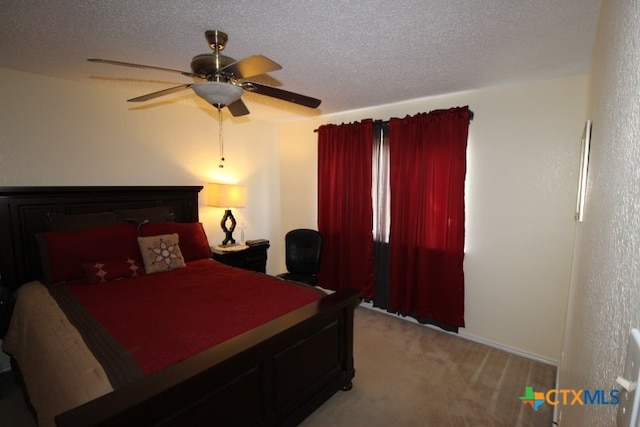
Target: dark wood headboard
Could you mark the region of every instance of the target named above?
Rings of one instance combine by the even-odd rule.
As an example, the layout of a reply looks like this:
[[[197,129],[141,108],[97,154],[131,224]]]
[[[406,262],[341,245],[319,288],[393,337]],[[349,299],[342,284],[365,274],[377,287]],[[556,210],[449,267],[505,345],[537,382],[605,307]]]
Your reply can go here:
[[[13,290],[22,284],[42,277],[36,234],[47,231],[42,216],[49,212],[72,214],[103,212],[118,209],[128,209],[168,205],[172,207],[178,222],[198,222],[198,194],[203,186],[126,186],[104,187],[85,186],[83,187],[0,187],[0,276],[4,285]]]

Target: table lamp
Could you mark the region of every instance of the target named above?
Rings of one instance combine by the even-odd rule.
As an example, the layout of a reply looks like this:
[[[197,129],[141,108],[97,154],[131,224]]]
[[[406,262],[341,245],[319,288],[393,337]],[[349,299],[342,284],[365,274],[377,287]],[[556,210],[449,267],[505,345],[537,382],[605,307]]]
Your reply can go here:
[[[236,245],[236,241],[233,238],[232,234],[236,226],[236,221],[231,211],[231,207],[245,207],[246,201],[246,186],[212,183],[207,185],[207,205],[217,207],[225,208],[225,212],[220,224],[222,229],[225,234],[225,238],[220,246],[226,247]],[[229,221],[229,226],[226,225]]]

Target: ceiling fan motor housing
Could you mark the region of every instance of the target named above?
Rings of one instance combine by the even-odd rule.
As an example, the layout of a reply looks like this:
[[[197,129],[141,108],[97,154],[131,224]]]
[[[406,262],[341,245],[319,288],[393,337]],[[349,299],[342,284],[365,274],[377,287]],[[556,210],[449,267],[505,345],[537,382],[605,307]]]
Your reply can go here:
[[[215,54],[200,54],[192,58],[191,67],[193,73],[199,75],[208,80],[213,81],[228,81],[230,76],[225,76],[224,73],[221,74],[217,72],[216,65],[216,59]],[[220,68],[223,68],[230,64],[235,63],[234,59],[223,55],[219,55],[219,62]],[[217,73],[221,78],[219,79],[215,79]]]

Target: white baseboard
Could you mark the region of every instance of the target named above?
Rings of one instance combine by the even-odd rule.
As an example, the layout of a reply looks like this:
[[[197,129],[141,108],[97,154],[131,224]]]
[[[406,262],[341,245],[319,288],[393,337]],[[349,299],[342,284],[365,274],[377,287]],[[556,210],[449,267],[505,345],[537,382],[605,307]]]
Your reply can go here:
[[[456,333],[446,331],[436,326],[428,324],[422,324],[413,318],[400,316],[379,308],[374,307],[372,303],[363,301],[360,305],[364,308],[369,309],[410,322],[437,330],[441,332],[452,334],[468,340],[492,347],[509,353],[556,367],[558,366],[558,361],[524,351],[498,343],[461,331],[456,334]]]
[[[498,349],[523,357],[543,363],[556,367],[558,366],[558,361],[551,359],[535,354],[524,351],[479,337],[461,331],[458,335],[463,338]]]

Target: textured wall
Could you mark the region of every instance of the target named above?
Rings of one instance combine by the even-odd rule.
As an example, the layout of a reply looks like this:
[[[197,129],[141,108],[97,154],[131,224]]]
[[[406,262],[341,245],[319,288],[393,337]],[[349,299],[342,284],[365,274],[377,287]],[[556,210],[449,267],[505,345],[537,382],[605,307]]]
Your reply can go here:
[[[593,121],[593,133],[585,222],[579,227],[563,354],[559,370],[560,388],[589,388],[610,390],[617,387],[614,381],[623,371],[630,328],[640,327],[640,72],[640,8],[637,0],[604,0],[602,7],[593,59],[590,87],[589,111]],[[590,405],[558,407],[560,426],[614,426],[617,406]]]

